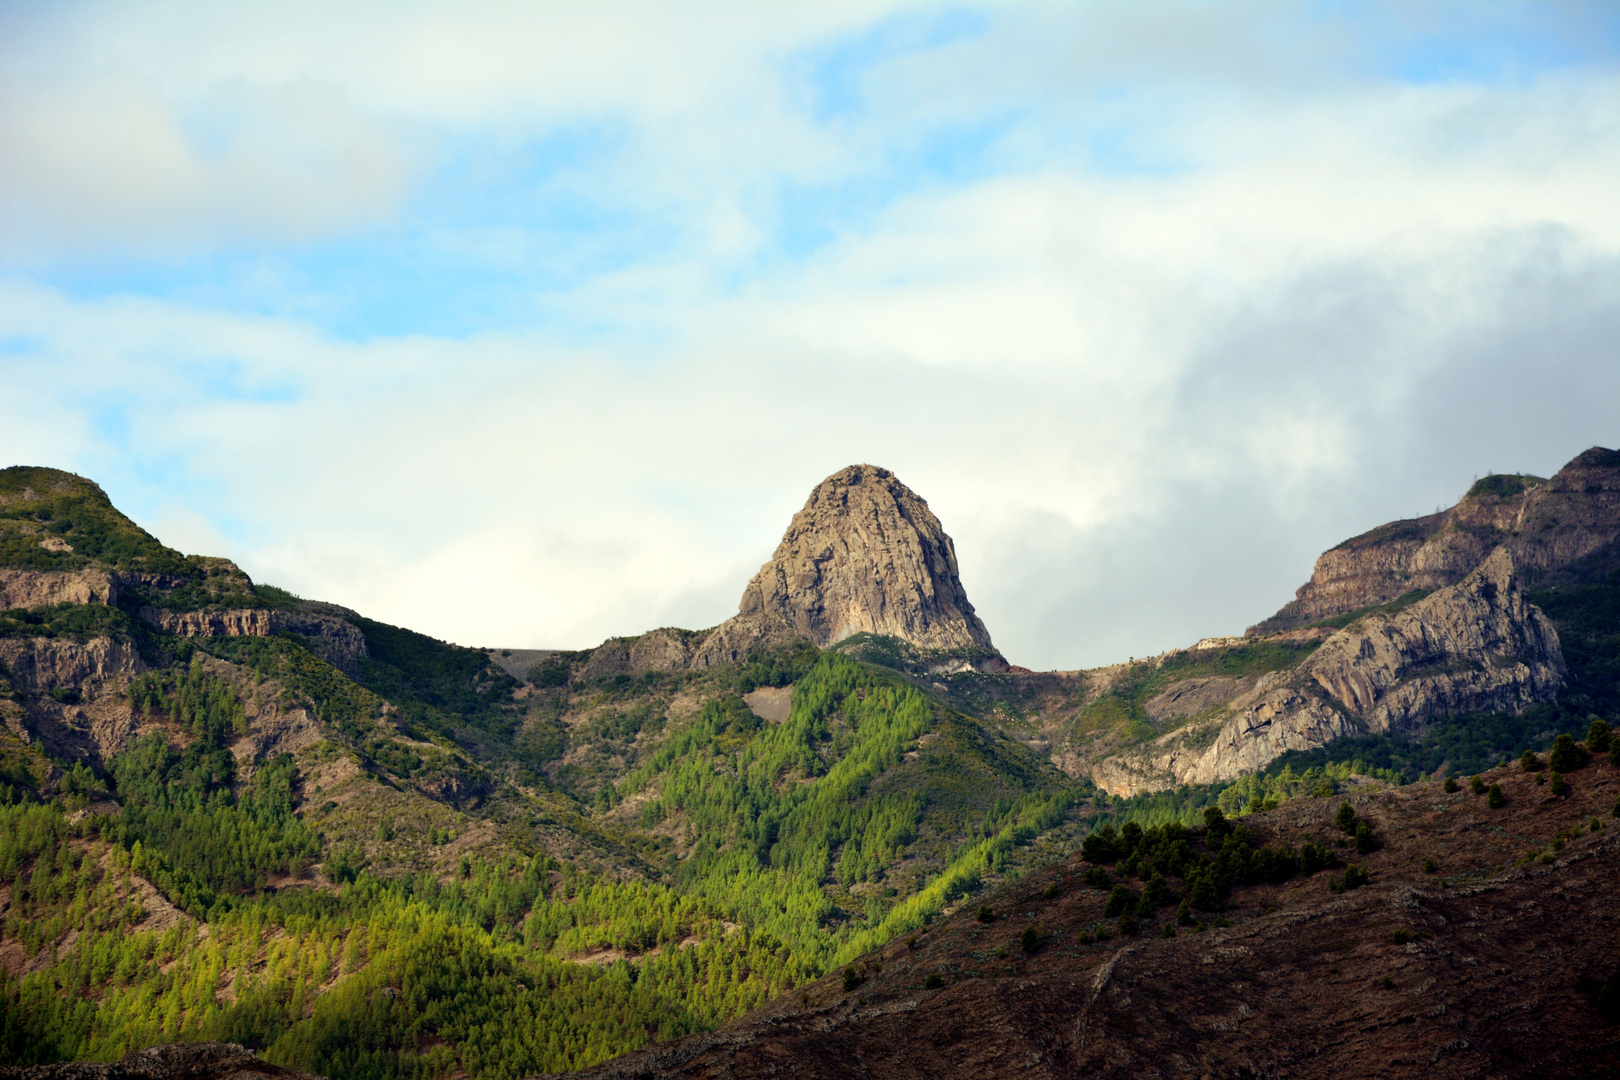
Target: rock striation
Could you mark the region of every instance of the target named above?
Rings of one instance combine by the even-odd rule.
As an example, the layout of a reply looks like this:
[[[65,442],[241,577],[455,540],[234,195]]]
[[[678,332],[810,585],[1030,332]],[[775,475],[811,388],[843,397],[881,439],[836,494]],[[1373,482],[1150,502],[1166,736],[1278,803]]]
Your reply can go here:
[[[1481,712],[1519,711],[1535,703],[1553,701],[1566,682],[1567,670],[1556,630],[1543,613],[1526,599],[1507,548],[1499,546],[1468,576],[1394,614],[1372,613],[1333,634],[1297,668],[1268,673],[1251,682],[1192,680],[1164,692],[1158,711],[1174,710],[1178,699],[1192,699],[1201,710],[1218,704],[1222,690],[1232,694],[1224,710],[1205,722],[1170,731],[1139,752],[1102,758],[1090,769],[1094,781],[1112,793],[1131,794],[1189,783],[1223,782],[1259,770],[1286,752],[1310,750],[1347,735],[1417,731],[1432,716]]]
[[[1339,544],[1319,557],[1309,581],[1299,589],[1294,600],[1248,632],[1250,636],[1264,636],[1394,600],[1418,590],[1430,591],[1454,584],[1477,567],[1498,547],[1507,548],[1522,576],[1543,583],[1582,579],[1620,568],[1620,452],[1596,446],[1575,458],[1550,479],[1516,475],[1488,476],[1474,485],[1458,504],[1442,513],[1390,523]]]
[[[954,544],[924,500],[886,469],[864,464],[847,467],[819,483],[794,518],[774,554],[744,589],[737,616],[713,630],[695,650],[694,662],[698,667],[741,660],[761,644],[801,638],[825,648],[860,633],[897,638],[929,654],[996,658],[989,632],[974,611],[961,582]]]

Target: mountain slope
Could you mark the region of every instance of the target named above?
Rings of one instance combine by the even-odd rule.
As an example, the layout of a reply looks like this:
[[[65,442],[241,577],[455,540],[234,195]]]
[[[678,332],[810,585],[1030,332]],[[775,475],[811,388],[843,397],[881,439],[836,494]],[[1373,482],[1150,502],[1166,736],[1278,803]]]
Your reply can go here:
[[[1515,765],[1484,776],[1504,791],[1504,804],[1430,783],[1346,799],[1304,799],[1246,819],[1240,829],[1131,837],[1130,848],[1054,866],[984,900],[991,922],[961,911],[737,1022],[577,1074],[583,1080],[674,1080],[679,1077],[1078,1076],[1593,1077],[1620,1072],[1620,959],[1614,956],[1612,923],[1620,914],[1612,882],[1620,864],[1620,768],[1600,754],[1559,797]],[[1173,868],[1200,865],[1207,852],[1231,867],[1231,893],[1222,901]],[[1163,869],[1167,894],[1157,903],[1133,899],[1124,918],[1104,914],[1116,893],[1151,894]],[[1367,841],[1349,839],[1337,821],[1344,805],[1367,830]],[[1371,876],[1357,886],[1350,870],[1316,869],[1325,853]]]

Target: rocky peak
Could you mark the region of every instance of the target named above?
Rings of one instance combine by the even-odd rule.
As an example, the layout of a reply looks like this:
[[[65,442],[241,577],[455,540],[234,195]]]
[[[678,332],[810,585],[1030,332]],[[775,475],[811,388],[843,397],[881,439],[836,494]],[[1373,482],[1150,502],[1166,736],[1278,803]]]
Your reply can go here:
[[[701,648],[699,663],[725,662],[743,657],[752,646],[766,641],[804,638],[823,648],[860,633],[895,637],[927,651],[973,655],[995,655],[990,636],[961,585],[954,545],[926,503],[887,469],[864,464],[847,467],[819,483],[792,521],[773,556],[748,584],[739,605],[739,614],[712,633]]]

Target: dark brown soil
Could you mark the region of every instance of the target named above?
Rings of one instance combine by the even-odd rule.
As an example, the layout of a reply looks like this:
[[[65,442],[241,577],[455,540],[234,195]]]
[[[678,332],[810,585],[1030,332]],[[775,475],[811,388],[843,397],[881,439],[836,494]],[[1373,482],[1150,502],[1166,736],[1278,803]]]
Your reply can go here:
[[[1104,895],[1083,885],[1079,860],[1028,877],[987,901],[1000,916],[986,925],[965,909],[856,963],[866,982],[847,994],[839,971],[726,1027],[611,1061],[577,1077],[1039,1077],[1339,1078],[1370,1077],[1620,1077],[1620,1028],[1599,1014],[1603,986],[1620,978],[1620,820],[1611,815],[1620,794],[1620,770],[1601,754],[1569,778],[1571,794],[1559,799],[1515,765],[1484,777],[1500,783],[1509,802],[1495,811],[1467,788],[1447,796],[1437,781],[1347,798],[1382,841],[1380,850],[1358,858],[1332,820],[1344,797],[1300,800],[1244,820],[1265,843],[1323,841],[1372,872],[1371,885],[1339,894],[1330,888],[1339,871],[1233,890],[1224,916],[1232,925],[1157,937],[1168,908],[1138,936],[1081,946],[1078,935],[1101,926]],[[1030,924],[1041,938],[1038,953],[1026,957],[1017,939]],[[924,989],[929,974],[941,975],[943,988]]]

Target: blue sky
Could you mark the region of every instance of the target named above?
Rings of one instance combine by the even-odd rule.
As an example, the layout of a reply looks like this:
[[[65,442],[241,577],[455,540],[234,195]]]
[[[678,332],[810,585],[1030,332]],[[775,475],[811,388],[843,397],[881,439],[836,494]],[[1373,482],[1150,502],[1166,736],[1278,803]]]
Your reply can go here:
[[[465,643],[576,646],[662,624],[709,625],[725,617],[813,483],[854,460],[887,464],[928,499],[957,540],[970,593],[1010,658],[1044,668],[1094,664],[1239,630],[1286,601],[1319,550],[1371,524],[1448,504],[1484,469],[1551,470],[1590,444],[1620,444],[1620,10],[1611,4],[1057,4],[147,5],[0,4],[0,459],[82,471],[170,544],[235,558],[256,577]]]

